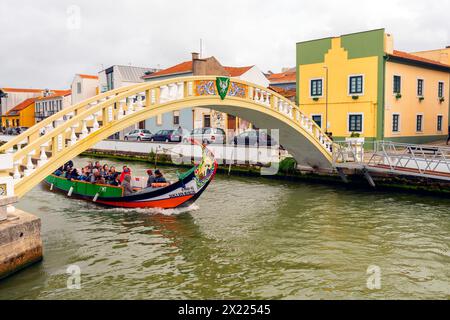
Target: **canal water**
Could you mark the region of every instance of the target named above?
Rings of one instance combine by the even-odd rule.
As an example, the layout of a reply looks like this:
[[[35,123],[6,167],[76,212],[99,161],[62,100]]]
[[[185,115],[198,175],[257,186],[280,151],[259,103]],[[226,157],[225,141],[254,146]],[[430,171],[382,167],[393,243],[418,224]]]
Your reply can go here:
[[[0,299],[254,299],[366,299],[450,298],[450,200],[413,194],[387,193],[352,190],[321,185],[219,175],[194,206],[185,211],[130,210],[108,209],[46,191],[44,186],[37,186],[23,198],[17,207],[41,216],[45,258],[42,262],[0,282]],[[67,284],[76,284],[66,271],[69,266],[81,270],[80,289],[68,289]],[[143,175],[146,168],[144,164],[130,163],[134,173]],[[164,172],[172,179],[176,176],[176,168],[163,168]],[[76,164],[86,163],[87,158],[76,158]]]

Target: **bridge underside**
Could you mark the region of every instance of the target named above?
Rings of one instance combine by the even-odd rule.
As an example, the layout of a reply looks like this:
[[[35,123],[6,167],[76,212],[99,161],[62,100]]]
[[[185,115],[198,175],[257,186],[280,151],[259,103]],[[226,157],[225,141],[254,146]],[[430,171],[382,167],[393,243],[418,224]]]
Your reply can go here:
[[[279,142],[296,160],[298,164],[327,169],[331,168],[331,164],[329,159],[306,136],[299,134],[299,130],[287,123],[279,120],[271,115],[256,110],[226,105],[228,106],[210,106],[209,108],[232,115],[233,115],[251,122],[258,128],[271,130],[275,129],[279,129]]]

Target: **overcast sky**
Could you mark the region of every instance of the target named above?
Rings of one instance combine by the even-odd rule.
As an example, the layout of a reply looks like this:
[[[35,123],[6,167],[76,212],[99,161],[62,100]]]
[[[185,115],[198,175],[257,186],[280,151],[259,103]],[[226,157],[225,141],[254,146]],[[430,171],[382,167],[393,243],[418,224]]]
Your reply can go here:
[[[233,66],[257,65],[264,71],[271,70],[278,73],[283,66],[295,66],[295,42],[373,29],[382,28],[394,35],[395,47],[400,50],[413,51],[441,48],[450,45],[450,0],[379,0],[375,1],[327,0],[226,0],[222,1],[208,0],[120,0],[57,0],[2,0],[0,8],[0,87],[68,88],[75,73],[95,74],[104,67],[117,64],[151,67],[166,67],[190,59],[191,51],[199,51],[199,38],[203,39],[205,55],[214,55],[222,64]]]

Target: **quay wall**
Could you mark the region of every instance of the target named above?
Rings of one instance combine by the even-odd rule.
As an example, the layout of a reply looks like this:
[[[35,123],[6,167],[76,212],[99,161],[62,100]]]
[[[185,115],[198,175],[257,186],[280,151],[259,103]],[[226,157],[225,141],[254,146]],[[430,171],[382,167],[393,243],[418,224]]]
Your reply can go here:
[[[42,260],[43,256],[43,249],[41,237],[41,219],[31,214],[15,208],[12,213],[8,213],[5,220],[0,221],[0,279],[4,278],[30,265]]]

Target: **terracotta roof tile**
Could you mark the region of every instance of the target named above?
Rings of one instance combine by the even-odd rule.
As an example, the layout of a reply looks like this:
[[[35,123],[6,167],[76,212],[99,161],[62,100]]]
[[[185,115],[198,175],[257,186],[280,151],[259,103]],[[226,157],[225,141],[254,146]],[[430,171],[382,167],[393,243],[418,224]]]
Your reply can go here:
[[[155,72],[149,75],[146,75],[142,77],[144,79],[162,76],[175,74],[191,72],[193,71],[192,61],[186,61],[171,67]]]
[[[236,77],[240,76],[252,68],[253,66],[238,67],[234,67],[224,66],[224,69],[229,72],[229,76],[232,77]]]
[[[420,57],[406,52],[395,50],[394,49],[393,54],[390,55],[396,57],[397,57],[405,59],[410,60],[421,62],[438,66],[450,68],[450,65],[444,64],[437,61]]]
[[[39,93],[45,90],[41,89],[34,89],[16,88],[0,88],[0,90],[4,91],[5,92],[18,92],[35,93]]]
[[[26,108],[32,104],[36,101],[36,98],[30,98],[23,101],[10,110],[6,113],[7,116],[20,111]]]
[[[62,97],[66,96],[71,95],[71,90],[56,90],[51,92],[53,92],[53,94],[45,97],[38,97],[37,100],[45,100],[54,98],[58,97]]]
[[[271,74],[268,78],[268,79],[270,82],[271,83],[281,83],[292,82],[296,82],[296,72],[283,72],[281,73],[277,73]]]
[[[81,77],[81,78],[90,79],[98,79],[98,76],[94,75],[80,74],[77,75]]]

